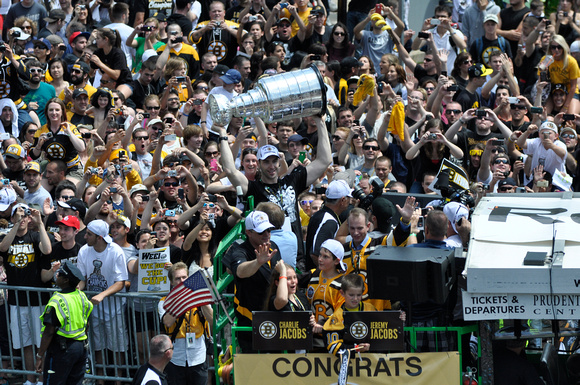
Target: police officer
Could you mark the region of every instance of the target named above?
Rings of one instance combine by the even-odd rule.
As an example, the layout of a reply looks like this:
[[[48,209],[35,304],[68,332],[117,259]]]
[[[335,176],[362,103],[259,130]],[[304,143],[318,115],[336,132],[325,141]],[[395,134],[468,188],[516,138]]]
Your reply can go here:
[[[44,354],[46,353],[44,369],[44,382],[53,385],[69,384],[80,385],[84,377],[87,352],[85,345],[87,338],[86,328],[89,316],[92,312],[93,306],[84,293],[76,288],[79,283],[84,277],[79,269],[67,260],[57,272],[56,284],[62,290],[53,294],[49,301],[41,318],[43,325],[41,344],[36,356],[36,371],[41,373]]]

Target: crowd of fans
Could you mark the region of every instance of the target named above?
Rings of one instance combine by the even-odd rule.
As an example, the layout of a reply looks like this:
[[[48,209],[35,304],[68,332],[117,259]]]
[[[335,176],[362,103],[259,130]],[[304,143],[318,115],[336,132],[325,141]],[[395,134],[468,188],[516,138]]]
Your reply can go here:
[[[175,342],[172,362],[167,369],[173,381],[207,377],[203,325],[214,316],[209,306],[189,314],[186,322],[150,304],[133,309],[149,322],[135,325],[136,335],[120,333],[118,326],[124,324],[122,303],[109,304],[106,298],[120,291],[137,291],[138,249],[170,247],[169,281],[175,286],[201,268],[213,273],[217,245],[243,216],[249,195],[258,207],[245,218],[246,241],[233,244],[222,261],[235,280],[237,325],[251,325],[252,310],[292,311],[313,309],[311,321],[317,347],[336,353],[343,342],[336,329],[344,311],[388,309],[407,310],[405,302],[369,298],[366,259],[377,247],[467,248],[470,230],[469,207],[457,201],[425,212],[411,196],[398,206],[380,195],[384,192],[436,194],[433,183],[444,161],[465,169],[474,203],[487,193],[540,192],[578,190],[577,126],[580,122],[580,95],[578,88],[580,45],[580,4],[562,0],[554,12],[546,15],[542,1],[511,0],[501,8],[490,0],[442,2],[415,32],[402,21],[397,0],[350,2],[346,22],[329,23],[327,1],[298,0],[192,1],[24,0],[11,6],[4,18],[0,48],[0,125],[2,188],[0,192],[0,224],[5,234],[0,243],[0,279],[14,286],[53,287],[54,274],[66,259],[76,263],[86,278],[81,287],[97,293],[90,301],[108,309],[91,320],[99,338],[92,348],[123,353],[130,341],[147,341],[154,335],[147,328],[158,316]],[[208,102],[210,94],[231,99],[255,87],[260,78],[315,66],[323,77],[329,107],[319,115],[269,123],[257,117],[232,119],[226,128],[213,123]],[[0,350],[22,349],[25,367],[32,367],[34,348],[40,340],[42,300],[8,293],[0,308]],[[462,325],[464,321],[450,300],[447,304],[417,303],[409,323],[421,326]],[[420,350],[457,349],[457,340],[427,333],[418,342]],[[240,333],[241,351],[252,352],[250,334]],[[362,282],[350,277],[343,291],[342,276],[362,276]],[[38,380],[29,374],[26,385]],[[27,317],[39,321],[26,326]],[[140,347],[140,363],[147,358]]]

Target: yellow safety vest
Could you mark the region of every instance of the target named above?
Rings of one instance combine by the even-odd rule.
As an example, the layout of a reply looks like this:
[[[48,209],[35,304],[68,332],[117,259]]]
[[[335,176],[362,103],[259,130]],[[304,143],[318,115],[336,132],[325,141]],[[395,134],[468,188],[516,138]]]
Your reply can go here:
[[[93,309],[93,304],[89,301],[84,292],[77,289],[75,291],[68,293],[55,292],[46,306],[45,311],[41,317],[41,322],[44,321],[44,316],[50,307],[54,308],[60,325],[56,332],[59,335],[66,338],[82,341],[87,339],[86,326],[90,315]],[[45,327],[43,323],[42,333]]]

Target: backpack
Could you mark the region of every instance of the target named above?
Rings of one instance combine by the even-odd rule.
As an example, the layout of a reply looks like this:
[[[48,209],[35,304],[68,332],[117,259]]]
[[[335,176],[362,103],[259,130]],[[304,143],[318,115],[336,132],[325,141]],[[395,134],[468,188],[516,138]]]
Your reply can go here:
[[[483,53],[483,37],[479,37],[475,42],[476,46],[476,51],[479,59]],[[503,36],[498,36],[498,42],[499,48],[502,53],[505,53],[507,44],[508,44],[506,40]]]

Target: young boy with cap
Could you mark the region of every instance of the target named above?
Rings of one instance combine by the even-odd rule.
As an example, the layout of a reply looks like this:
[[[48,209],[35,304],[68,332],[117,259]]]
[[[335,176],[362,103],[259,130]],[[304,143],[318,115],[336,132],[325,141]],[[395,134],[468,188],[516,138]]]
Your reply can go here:
[[[228,100],[232,100],[238,94],[234,89],[237,84],[241,82],[241,75],[239,71],[235,69],[229,69],[225,74],[219,78],[223,82],[223,86],[218,86],[213,88],[203,103],[202,107],[200,124],[206,137],[209,135],[209,141],[214,141],[219,143],[219,132],[212,130],[213,121],[209,112],[209,103],[208,105],[209,96],[214,95],[224,95]]]
[[[540,165],[543,166],[543,171],[546,171],[553,175],[556,169],[562,173],[566,173],[565,162],[567,152],[566,145],[562,142],[558,140],[558,129],[555,123],[547,121],[540,126],[538,138],[528,139],[531,134],[538,131],[537,125],[530,125],[526,131],[519,137],[516,143],[523,149],[526,154],[533,155],[531,167],[532,170]]]

